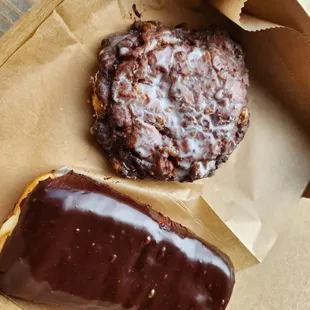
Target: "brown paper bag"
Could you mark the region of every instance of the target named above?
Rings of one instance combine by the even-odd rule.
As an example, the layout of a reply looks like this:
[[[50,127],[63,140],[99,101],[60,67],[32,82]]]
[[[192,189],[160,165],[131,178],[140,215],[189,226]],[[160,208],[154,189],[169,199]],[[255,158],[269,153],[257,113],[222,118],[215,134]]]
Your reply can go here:
[[[214,244],[230,256],[237,270],[250,266],[262,260],[270,250],[280,232],[294,213],[294,209],[309,180],[310,172],[310,143],[309,138],[310,102],[310,66],[309,61],[310,49],[309,38],[306,34],[307,19],[297,1],[287,1],[285,13],[278,11],[274,19],[269,19],[267,1],[248,1],[253,4],[239,17],[244,1],[222,1],[214,1],[213,5],[225,15],[221,14],[207,3],[194,0],[144,0],[139,1],[119,0],[94,0],[84,1],[65,0],[36,30],[34,34],[1,66],[0,107],[0,163],[1,173],[0,216],[3,221],[10,211],[26,183],[39,174],[64,165],[82,167],[96,172],[100,178],[104,175],[114,176],[110,181],[112,185],[155,208],[188,227],[201,237]],[[132,6],[135,2],[144,20],[155,19],[172,26],[185,21],[192,27],[202,28],[214,23],[222,25],[241,41],[246,50],[248,67],[251,71],[251,85],[249,93],[249,103],[251,115],[251,125],[246,137],[225,165],[220,168],[214,177],[192,183],[162,182],[121,179],[112,172],[106,159],[102,157],[88,132],[92,122],[92,110],[89,102],[88,79],[96,70],[96,58],[101,39],[112,32],[126,30],[132,22]],[[26,309],[36,309],[33,305],[18,301]],[[253,32],[244,31],[272,28],[276,29]],[[255,16],[255,4],[261,9]],[[299,26],[291,29],[285,27],[295,25]],[[234,24],[230,20],[240,25],[244,30]]]

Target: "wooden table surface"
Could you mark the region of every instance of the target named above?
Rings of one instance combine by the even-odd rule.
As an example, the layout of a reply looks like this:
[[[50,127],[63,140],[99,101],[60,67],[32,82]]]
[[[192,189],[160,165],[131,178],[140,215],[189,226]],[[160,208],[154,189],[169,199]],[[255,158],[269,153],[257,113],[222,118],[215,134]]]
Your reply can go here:
[[[2,36],[17,20],[35,4],[41,1],[39,0],[0,0],[0,36]]]

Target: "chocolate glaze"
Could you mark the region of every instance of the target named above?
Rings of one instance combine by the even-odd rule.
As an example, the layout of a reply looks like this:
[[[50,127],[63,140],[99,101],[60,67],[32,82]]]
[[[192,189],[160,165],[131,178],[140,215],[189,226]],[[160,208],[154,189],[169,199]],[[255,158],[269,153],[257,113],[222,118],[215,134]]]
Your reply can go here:
[[[153,210],[148,206],[137,202],[105,185],[97,183],[90,178],[71,172],[63,176],[40,182],[21,204],[21,214],[17,225],[6,241],[0,256],[0,289],[6,294],[32,300],[87,309],[101,309],[164,310],[169,309],[192,310],[216,310],[225,309],[230,298],[234,283],[234,272],[230,260],[216,249],[198,238],[185,228]]]

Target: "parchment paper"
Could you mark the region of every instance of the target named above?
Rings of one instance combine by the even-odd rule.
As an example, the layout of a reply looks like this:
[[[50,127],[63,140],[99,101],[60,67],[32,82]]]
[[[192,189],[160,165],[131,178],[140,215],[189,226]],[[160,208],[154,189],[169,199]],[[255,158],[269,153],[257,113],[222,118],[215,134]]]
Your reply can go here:
[[[310,309],[310,268],[309,264],[310,246],[310,199],[302,199],[300,202],[289,227],[281,234],[275,245],[262,264],[256,266],[242,271],[237,274],[233,296],[227,310],[306,310]]]
[[[226,164],[221,167],[213,178],[198,181],[191,184],[169,183],[121,179],[114,175],[105,159],[98,150],[89,134],[89,128],[92,122],[92,108],[87,102],[89,98],[88,79],[96,70],[96,58],[101,39],[111,32],[126,30],[132,22],[130,15],[133,1],[95,0],[84,1],[65,0],[26,43],[16,51],[1,69],[0,108],[0,166],[1,172],[0,217],[3,221],[10,211],[26,183],[42,172],[65,165],[75,166],[97,171],[98,174],[112,175],[111,183],[134,197],[150,204],[155,208],[188,227],[200,236],[219,247],[231,257],[237,269],[245,268],[263,259],[270,249],[283,226],[294,213],[294,208],[309,180],[310,170],[310,150],[305,131],[299,128],[299,124],[291,115],[295,103],[283,101],[278,88],[271,93],[263,86],[264,77],[275,73],[272,64],[249,48],[249,65],[254,68],[249,95],[249,102],[251,113],[251,125],[246,137]],[[200,28],[216,23],[229,27],[236,37],[246,46],[252,39],[241,33],[223,16],[206,4],[200,5],[198,1],[162,0],[135,1],[143,19],[158,19],[172,26],[185,21],[192,27]],[[292,76],[292,70],[278,65],[282,85],[288,85]],[[253,64],[257,57],[263,64],[260,74]],[[262,36],[260,40],[272,55],[272,47]],[[305,93],[303,99],[308,96],[307,90],[297,89]],[[294,95],[294,88],[289,95]]]

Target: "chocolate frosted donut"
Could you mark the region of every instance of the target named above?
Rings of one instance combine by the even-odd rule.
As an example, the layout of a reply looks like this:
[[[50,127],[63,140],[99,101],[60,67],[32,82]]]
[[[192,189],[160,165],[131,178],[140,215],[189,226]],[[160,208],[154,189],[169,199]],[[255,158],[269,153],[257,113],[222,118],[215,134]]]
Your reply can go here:
[[[225,310],[232,293],[235,280],[233,267],[229,258],[214,247],[196,236],[186,228],[157,212],[148,206],[133,200],[117,191],[84,175],[69,172],[59,176],[52,173],[44,175],[32,182],[24,192],[10,217],[0,229],[0,290],[6,294],[30,300],[69,306],[74,309],[103,310],[208,310]]]
[[[99,58],[99,70],[92,80],[93,88],[93,104],[96,114],[96,120],[91,131],[109,157],[114,169],[125,177],[134,178],[150,178],[166,180],[191,181],[202,178],[212,176],[221,163],[225,162],[244,136],[249,124],[249,115],[247,104],[248,71],[245,66],[243,52],[240,46],[230,39],[226,33],[213,29],[199,31],[187,30],[183,26],[171,29],[158,22],[135,22],[128,33],[114,34],[103,40]]]

